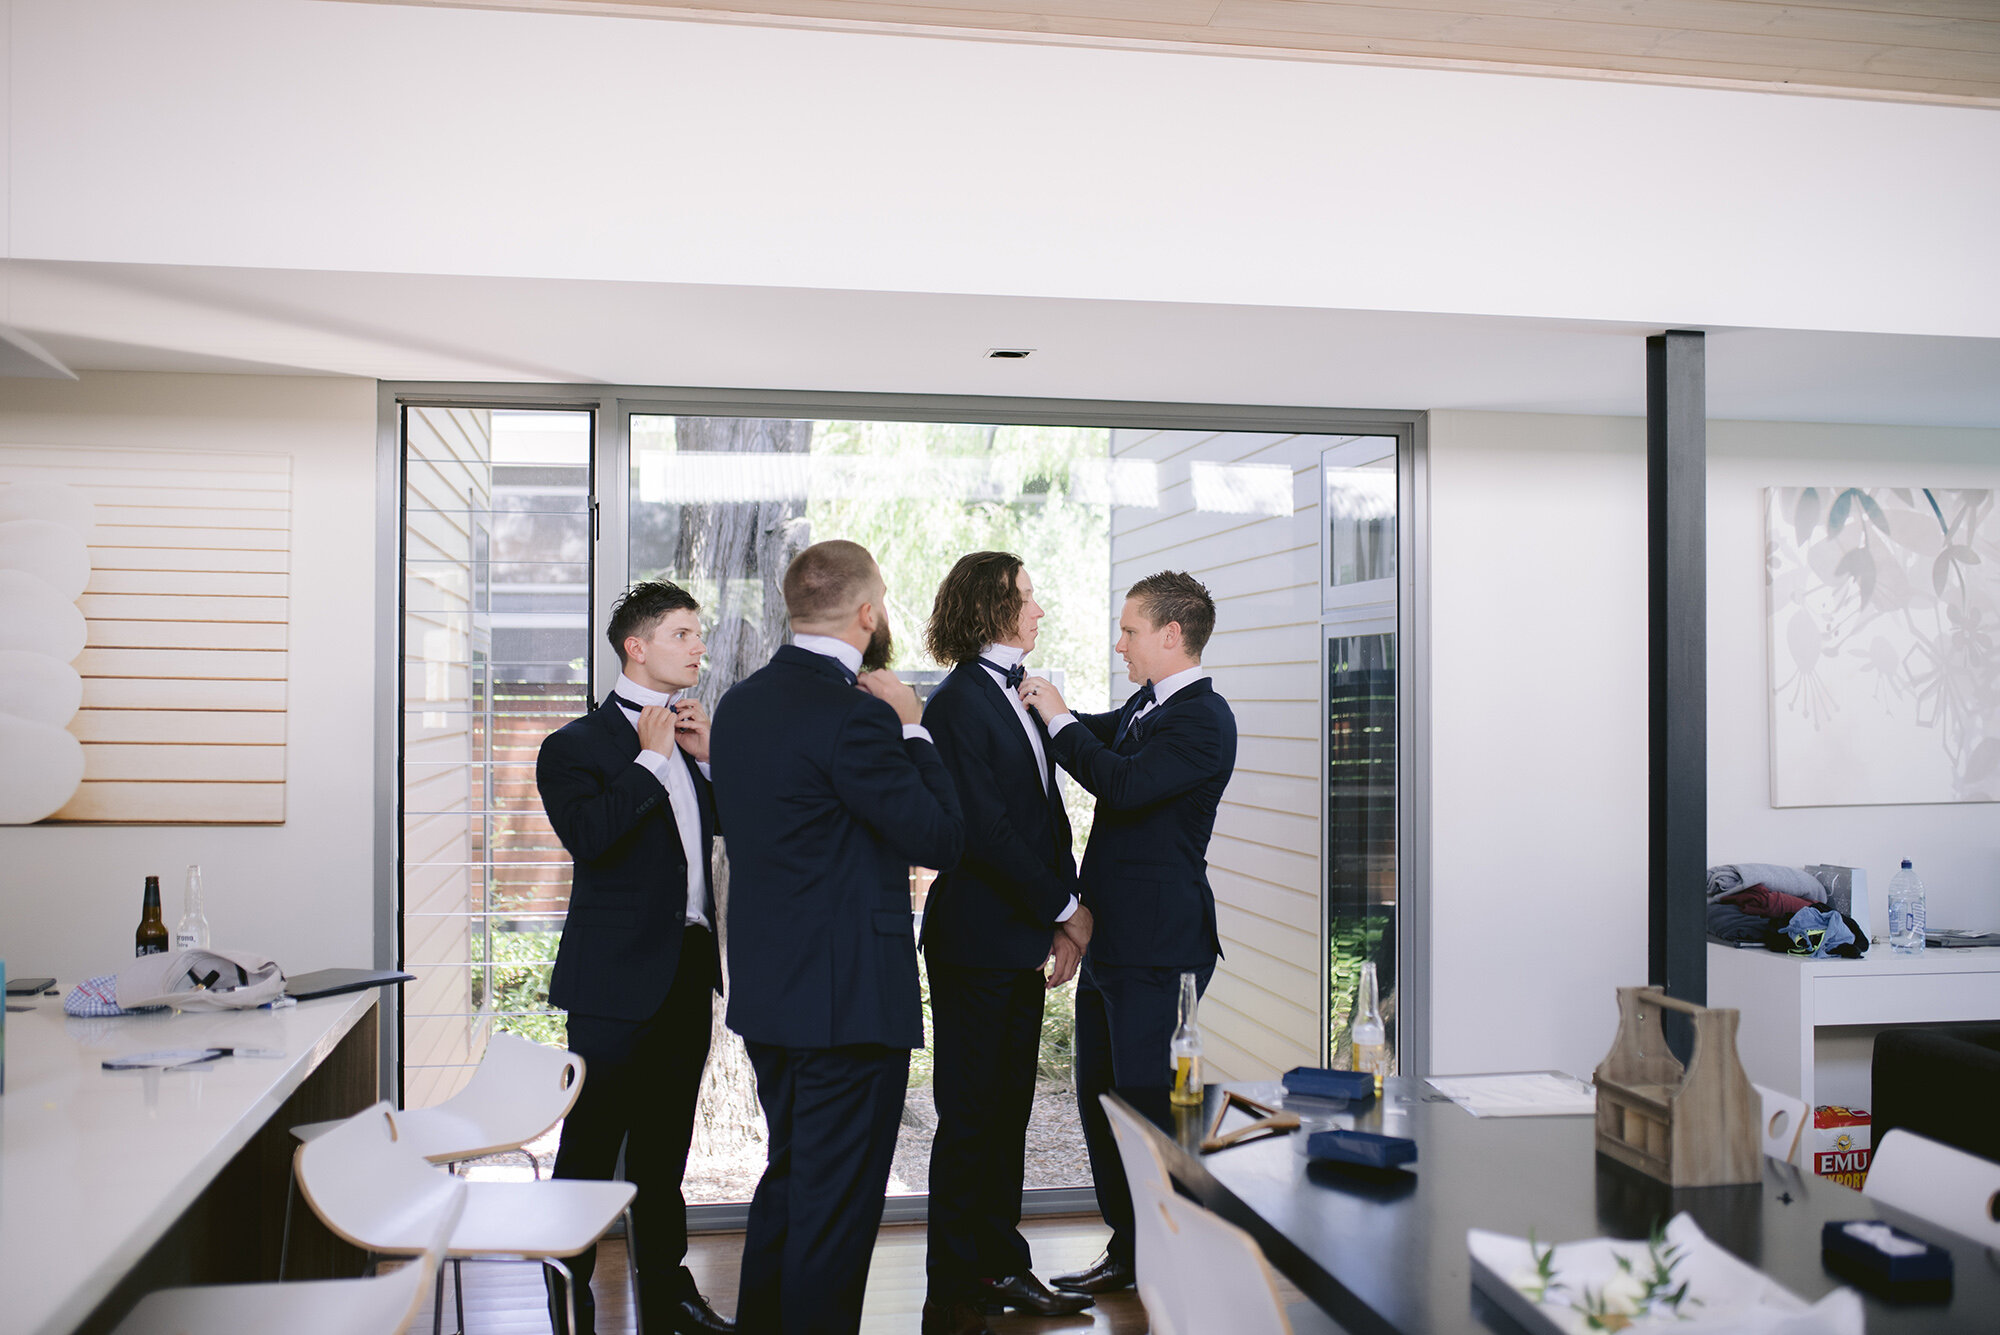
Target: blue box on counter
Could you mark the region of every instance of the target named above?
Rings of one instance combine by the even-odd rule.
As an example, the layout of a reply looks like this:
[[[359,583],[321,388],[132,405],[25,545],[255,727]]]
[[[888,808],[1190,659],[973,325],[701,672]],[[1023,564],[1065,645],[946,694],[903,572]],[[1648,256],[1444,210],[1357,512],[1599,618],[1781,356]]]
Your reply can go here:
[[[1340,1100],[1364,1106],[1375,1099],[1374,1075],[1369,1072],[1296,1067],[1284,1074],[1281,1081],[1288,1093],[1315,1098]]]
[[[1331,1129],[1310,1134],[1307,1149],[1309,1158],[1378,1169],[1394,1169],[1415,1161],[1418,1152],[1416,1143],[1411,1139],[1349,1129]]]

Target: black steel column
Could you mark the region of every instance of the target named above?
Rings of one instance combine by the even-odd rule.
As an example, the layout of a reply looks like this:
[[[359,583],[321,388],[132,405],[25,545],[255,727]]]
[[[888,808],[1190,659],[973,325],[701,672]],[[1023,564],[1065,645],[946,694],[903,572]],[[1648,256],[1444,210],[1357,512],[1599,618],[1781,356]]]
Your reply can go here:
[[[1706,852],[1706,683],[1705,398],[1704,337],[1701,332],[1673,331],[1647,339],[1648,406],[1650,855],[1648,982],[1683,1000],[1706,1004],[1705,887]]]

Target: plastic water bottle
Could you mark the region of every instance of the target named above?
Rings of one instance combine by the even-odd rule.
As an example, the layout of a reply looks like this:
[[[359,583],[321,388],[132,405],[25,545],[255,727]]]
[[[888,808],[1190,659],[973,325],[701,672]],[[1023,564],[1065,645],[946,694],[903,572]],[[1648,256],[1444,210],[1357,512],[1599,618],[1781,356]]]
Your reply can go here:
[[[1887,896],[1890,946],[1893,953],[1908,956],[1919,955],[1924,951],[1927,916],[1924,886],[1913,870],[1910,859],[1903,859],[1899,870],[1890,882]]]

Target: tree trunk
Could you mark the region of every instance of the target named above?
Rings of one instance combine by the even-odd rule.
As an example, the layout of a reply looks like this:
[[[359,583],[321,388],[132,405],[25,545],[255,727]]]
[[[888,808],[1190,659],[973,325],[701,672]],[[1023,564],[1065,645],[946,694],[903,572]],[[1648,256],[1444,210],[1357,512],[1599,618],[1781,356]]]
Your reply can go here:
[[[674,567],[696,590],[712,590],[708,662],[696,694],[711,709],[728,688],[764,664],[790,632],[780,585],[790,559],[811,541],[803,495],[793,498],[685,504]],[[675,430],[679,452],[809,455],[812,422],[775,419],[678,417]]]

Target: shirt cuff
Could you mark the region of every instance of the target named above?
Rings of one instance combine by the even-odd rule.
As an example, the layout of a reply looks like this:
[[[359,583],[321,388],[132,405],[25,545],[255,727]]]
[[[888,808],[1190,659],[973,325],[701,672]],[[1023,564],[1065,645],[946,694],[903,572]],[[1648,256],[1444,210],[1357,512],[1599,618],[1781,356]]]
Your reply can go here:
[[[635,758],[635,762],[645,768],[664,784],[663,770],[668,758],[659,752],[643,749]]]
[[[712,776],[710,762],[706,761],[697,761],[697,766],[703,778],[712,781]]]
[[[1079,906],[1078,896],[1072,894],[1065,909],[1057,915],[1056,922],[1061,923],[1066,922],[1075,915]]]
[[[1066,712],[1057,716],[1049,722],[1048,727],[1049,736],[1053,737],[1063,729],[1077,721],[1073,713]]]
[[[926,728],[920,724],[905,724],[902,728],[903,740],[920,740],[934,744],[934,740]]]

